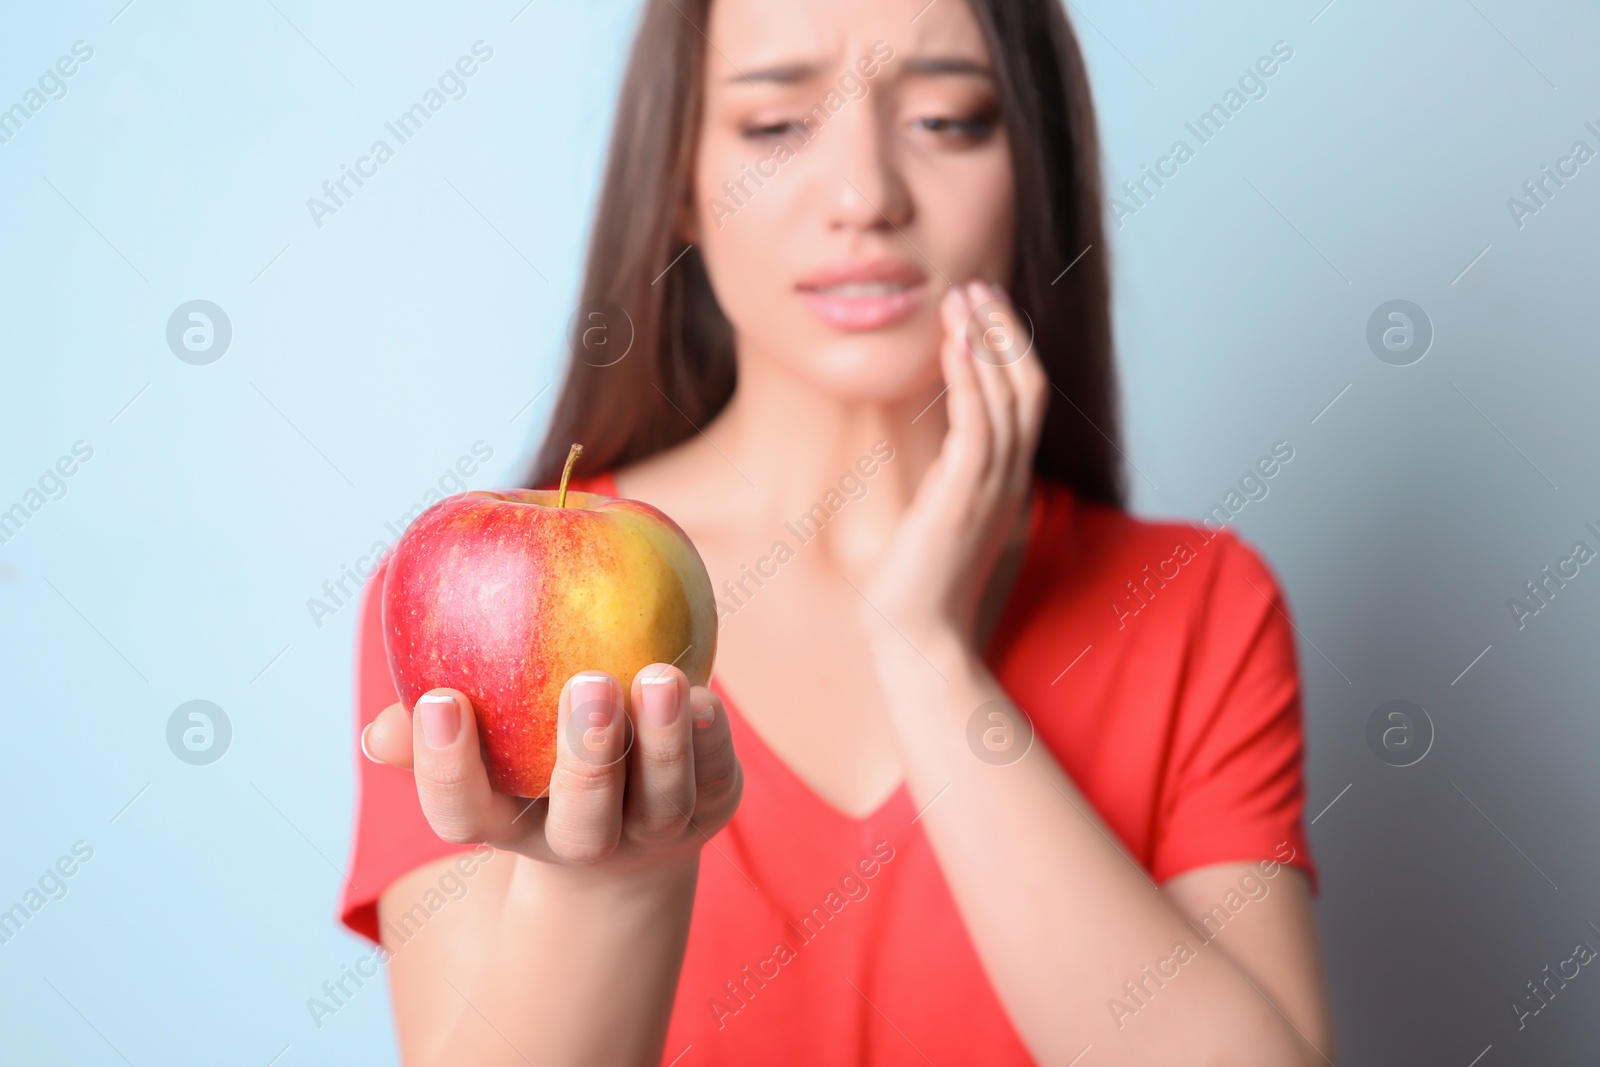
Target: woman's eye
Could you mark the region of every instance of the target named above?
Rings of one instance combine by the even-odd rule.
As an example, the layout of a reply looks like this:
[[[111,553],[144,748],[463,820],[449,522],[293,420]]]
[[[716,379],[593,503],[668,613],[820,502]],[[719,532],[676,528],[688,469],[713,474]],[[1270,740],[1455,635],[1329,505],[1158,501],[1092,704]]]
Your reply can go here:
[[[983,140],[994,128],[994,121],[986,116],[976,116],[968,118],[955,118],[944,116],[931,116],[915,120],[914,125],[944,138],[973,141]]]
[[[744,138],[750,140],[770,140],[788,137],[799,133],[802,127],[801,123],[789,121],[745,128],[741,133]]]

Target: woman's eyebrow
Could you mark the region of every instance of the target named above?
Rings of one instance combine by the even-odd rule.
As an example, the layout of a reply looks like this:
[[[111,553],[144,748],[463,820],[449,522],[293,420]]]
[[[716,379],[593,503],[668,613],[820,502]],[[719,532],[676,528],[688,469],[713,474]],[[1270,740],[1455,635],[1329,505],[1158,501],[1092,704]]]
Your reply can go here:
[[[983,62],[960,56],[913,56],[903,60],[901,70],[907,74],[928,76],[947,75],[966,75],[994,79],[994,73],[990,66]]]
[[[794,84],[815,78],[821,73],[821,65],[804,61],[793,61],[751,71],[742,71],[727,79],[726,84],[739,84],[772,83],[784,85]]]
[[[975,76],[993,80],[994,74],[990,66],[981,61],[959,56],[913,56],[903,60],[901,68],[905,74],[917,76]],[[746,84],[767,83],[791,85],[820,77],[824,72],[822,64],[805,61],[794,61],[736,74],[727,80],[727,84]]]

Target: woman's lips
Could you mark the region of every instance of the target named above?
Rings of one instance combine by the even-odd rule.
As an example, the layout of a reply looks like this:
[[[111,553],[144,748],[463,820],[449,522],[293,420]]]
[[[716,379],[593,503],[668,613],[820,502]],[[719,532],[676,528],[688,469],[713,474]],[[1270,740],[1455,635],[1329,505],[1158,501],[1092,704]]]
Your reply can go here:
[[[825,322],[839,329],[854,331],[881,329],[902,323],[915,315],[926,298],[928,290],[926,281],[855,281],[821,287],[801,287],[801,294],[810,310]]]

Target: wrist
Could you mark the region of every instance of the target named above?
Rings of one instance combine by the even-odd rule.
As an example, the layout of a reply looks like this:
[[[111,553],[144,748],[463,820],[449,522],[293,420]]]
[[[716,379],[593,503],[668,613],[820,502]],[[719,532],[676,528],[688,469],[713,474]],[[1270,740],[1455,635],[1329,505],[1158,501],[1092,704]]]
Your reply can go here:
[[[687,890],[691,895],[698,878],[699,852],[686,850],[683,854],[644,862],[626,863],[606,862],[584,866],[530,860],[527,866],[530,879],[538,885],[541,891],[583,897],[587,899],[602,898],[622,903],[679,896]]]
[[[981,667],[981,658],[968,640],[953,626],[934,624],[916,627],[883,625],[874,629],[868,640],[870,656],[881,677],[903,681],[907,672],[925,674],[937,681],[953,682]]]

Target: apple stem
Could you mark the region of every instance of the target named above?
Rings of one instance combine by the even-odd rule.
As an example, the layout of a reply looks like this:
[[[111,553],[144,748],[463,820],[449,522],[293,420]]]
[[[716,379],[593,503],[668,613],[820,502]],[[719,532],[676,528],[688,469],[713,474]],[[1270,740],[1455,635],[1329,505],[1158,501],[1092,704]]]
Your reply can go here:
[[[561,508],[565,506],[568,482],[576,462],[583,450],[581,444],[574,443],[569,452],[561,478],[559,486],[556,507]]]

